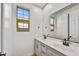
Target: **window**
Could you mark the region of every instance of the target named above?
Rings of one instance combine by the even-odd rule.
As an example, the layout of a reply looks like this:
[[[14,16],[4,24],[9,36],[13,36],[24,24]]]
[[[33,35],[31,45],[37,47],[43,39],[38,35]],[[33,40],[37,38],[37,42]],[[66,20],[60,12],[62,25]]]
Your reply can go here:
[[[17,32],[29,32],[30,28],[30,10],[21,8],[19,7],[17,7],[16,12],[16,21],[17,25],[16,23],[17,28]]]
[[[54,31],[54,17],[50,17],[50,31]]]

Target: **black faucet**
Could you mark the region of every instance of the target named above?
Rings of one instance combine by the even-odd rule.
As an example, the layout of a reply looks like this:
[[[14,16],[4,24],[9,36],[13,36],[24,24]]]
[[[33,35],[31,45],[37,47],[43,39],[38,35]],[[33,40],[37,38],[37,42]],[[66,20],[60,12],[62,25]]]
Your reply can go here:
[[[63,45],[69,46],[69,41],[72,36],[70,36],[70,14],[68,12],[68,38],[63,40]]]
[[[69,46],[69,41],[65,39],[63,41],[63,45],[68,46]]]
[[[72,36],[69,36],[68,39],[64,39],[63,41],[63,45],[68,46],[69,46],[69,41]]]

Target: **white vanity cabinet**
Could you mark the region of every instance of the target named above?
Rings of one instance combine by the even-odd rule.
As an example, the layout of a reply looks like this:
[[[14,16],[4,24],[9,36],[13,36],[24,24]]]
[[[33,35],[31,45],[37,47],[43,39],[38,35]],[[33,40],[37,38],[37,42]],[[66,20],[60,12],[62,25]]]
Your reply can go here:
[[[36,55],[39,56],[65,56],[65,55],[54,49],[43,43],[35,39],[34,42],[34,47],[35,45],[34,50]]]

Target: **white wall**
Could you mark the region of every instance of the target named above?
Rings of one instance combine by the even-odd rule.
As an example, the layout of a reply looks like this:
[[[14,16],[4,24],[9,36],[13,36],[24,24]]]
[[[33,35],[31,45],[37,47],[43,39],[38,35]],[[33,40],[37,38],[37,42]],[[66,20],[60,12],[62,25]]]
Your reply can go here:
[[[12,35],[13,37],[12,30],[12,18],[11,13],[12,15],[12,8],[11,10],[12,4],[5,3],[4,5],[3,3],[3,16],[4,14],[3,19],[3,53],[6,53],[6,55],[12,55],[12,48],[13,46],[12,45],[13,39]]]
[[[43,31],[44,31],[43,34],[49,34],[49,33],[53,33],[53,32],[50,32],[50,29],[49,29],[49,18],[51,14],[55,13],[56,12],[61,9],[71,4],[71,3],[52,3],[52,4],[49,4],[44,8],[44,10],[43,10],[44,20],[43,21],[44,23],[43,23]],[[47,29],[44,28],[47,27]],[[55,22],[57,21],[55,20]],[[56,32],[55,30],[54,32]],[[56,30],[56,28],[55,29]],[[55,33],[54,33],[55,34]]]
[[[1,2],[0,4],[0,53],[1,51]]]
[[[12,20],[12,25],[11,23],[12,28],[12,32],[13,36],[12,35],[13,47],[13,55],[22,55],[20,56],[25,55],[27,56],[28,55],[32,55],[33,54],[34,44],[34,40],[35,36],[40,36],[38,35],[42,34],[42,10],[41,9],[30,4],[13,4],[12,13],[13,11],[12,15],[13,13],[12,17],[13,15]],[[30,9],[30,32],[17,32],[16,29],[16,7],[17,5],[24,8],[29,9]],[[40,26],[40,28],[38,31],[38,26]]]

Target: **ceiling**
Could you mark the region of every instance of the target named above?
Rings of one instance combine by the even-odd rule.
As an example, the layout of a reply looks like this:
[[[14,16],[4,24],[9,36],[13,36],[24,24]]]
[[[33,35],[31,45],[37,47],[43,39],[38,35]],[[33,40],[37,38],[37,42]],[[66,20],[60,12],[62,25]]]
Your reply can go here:
[[[48,4],[46,3],[34,3],[32,4],[38,7],[43,8]]]

